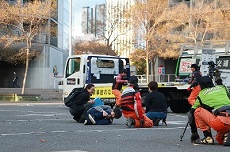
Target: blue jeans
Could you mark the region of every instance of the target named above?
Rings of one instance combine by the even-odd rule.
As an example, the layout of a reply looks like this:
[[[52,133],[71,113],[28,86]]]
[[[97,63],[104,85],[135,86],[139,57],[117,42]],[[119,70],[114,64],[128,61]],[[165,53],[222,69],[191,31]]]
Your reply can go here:
[[[89,109],[87,113],[91,115],[94,119],[96,121],[96,125],[107,125],[112,123],[113,122],[109,119],[104,118],[103,113],[98,111],[93,108],[92,108],[90,109]],[[87,118],[86,118],[88,122],[91,122],[88,117],[87,115]]]
[[[150,119],[152,120],[157,119],[165,119],[167,117],[167,113],[163,112],[150,112],[146,113],[146,116]]]

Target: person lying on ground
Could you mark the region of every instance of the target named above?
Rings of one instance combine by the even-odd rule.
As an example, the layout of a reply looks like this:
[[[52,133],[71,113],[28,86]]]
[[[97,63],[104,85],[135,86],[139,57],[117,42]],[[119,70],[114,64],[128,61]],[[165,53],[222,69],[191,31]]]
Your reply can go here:
[[[84,123],[86,125],[108,125],[112,123],[114,118],[119,119],[122,115],[121,110],[118,108],[112,109],[111,106],[107,105],[99,105],[101,106],[97,106],[90,108],[87,112],[86,119]]]

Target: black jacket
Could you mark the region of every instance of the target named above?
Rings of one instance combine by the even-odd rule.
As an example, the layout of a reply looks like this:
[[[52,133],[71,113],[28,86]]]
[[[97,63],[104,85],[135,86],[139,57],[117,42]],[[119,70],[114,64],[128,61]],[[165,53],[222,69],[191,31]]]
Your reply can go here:
[[[191,83],[190,88],[197,86],[199,83],[200,79],[202,76],[200,71],[193,71],[192,76],[190,83],[190,85]]]
[[[156,91],[154,91],[152,92],[147,95],[145,101],[146,99],[146,113],[149,112],[167,112],[167,100],[163,93]]]
[[[73,105],[74,103],[73,109],[74,111],[79,110],[83,110],[85,106],[83,105],[87,104],[90,99],[90,95],[86,89],[84,89],[83,92],[78,95],[74,98],[74,100]]]

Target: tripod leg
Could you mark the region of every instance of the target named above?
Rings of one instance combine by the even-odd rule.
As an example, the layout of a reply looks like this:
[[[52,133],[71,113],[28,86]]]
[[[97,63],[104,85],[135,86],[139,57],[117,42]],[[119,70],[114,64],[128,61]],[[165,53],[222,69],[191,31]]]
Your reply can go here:
[[[181,142],[183,138],[188,126],[189,122],[188,121],[181,136],[180,135],[180,140]]]

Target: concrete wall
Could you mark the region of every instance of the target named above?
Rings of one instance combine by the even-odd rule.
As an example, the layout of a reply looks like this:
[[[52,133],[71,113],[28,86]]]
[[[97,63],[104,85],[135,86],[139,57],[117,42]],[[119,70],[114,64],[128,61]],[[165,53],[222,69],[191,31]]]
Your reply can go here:
[[[30,61],[27,79],[26,84],[26,88],[47,89],[52,89],[56,86],[54,86],[55,78],[53,73],[53,69],[56,64],[58,74],[57,75],[58,77],[62,77],[63,75],[64,64],[67,56],[63,55],[63,51],[57,48],[48,46],[44,46],[44,47],[40,54],[34,59]],[[15,65],[7,64],[9,63],[0,62],[0,88],[12,88],[13,81],[12,83],[12,81],[14,77],[13,72],[15,71],[19,77],[18,84],[21,88],[24,76],[25,65],[21,64]]]
[[[63,52],[59,49],[52,47],[47,47],[44,47],[44,49],[40,56],[35,60],[33,62],[33,66],[30,67],[29,71],[29,75],[28,80],[27,87],[32,88],[37,88],[50,89],[54,88],[54,83],[55,79],[53,71],[54,65],[57,69],[57,73],[58,72],[57,76],[61,77],[63,74],[64,63],[63,60]]]

